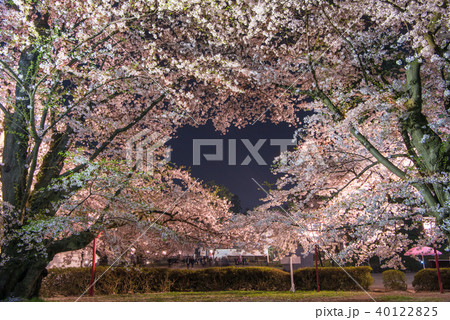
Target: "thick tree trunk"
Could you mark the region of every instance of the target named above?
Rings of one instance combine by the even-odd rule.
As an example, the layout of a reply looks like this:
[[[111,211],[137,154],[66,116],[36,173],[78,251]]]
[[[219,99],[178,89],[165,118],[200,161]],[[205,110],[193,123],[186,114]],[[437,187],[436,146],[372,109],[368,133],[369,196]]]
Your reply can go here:
[[[442,141],[441,137],[431,129],[428,120],[422,111],[422,90],[420,70],[421,64],[417,59],[410,63],[410,68],[406,71],[407,79],[408,91],[410,98],[405,105],[408,107],[408,115],[405,121],[406,130],[408,134],[406,143],[412,145],[415,149],[419,158],[419,170],[425,176],[431,176],[435,174],[441,174],[450,172],[450,140]],[[444,226],[450,215],[450,209],[448,205],[450,198],[450,193],[448,190],[448,184],[444,184],[439,182],[431,182],[427,188],[434,193],[436,203],[435,207],[430,207],[434,216],[439,226]],[[441,229],[450,241],[450,232],[444,228]],[[412,157],[417,157],[415,154],[411,154]]]
[[[43,279],[47,273],[46,267],[57,253],[78,250],[87,246],[95,237],[97,232],[85,231],[79,234],[70,236],[47,244],[47,255],[44,257],[42,253],[37,251],[26,251],[26,254],[22,253],[17,253],[18,246],[17,241],[13,241],[7,246],[1,247],[2,251],[9,259],[4,265],[0,267],[0,301],[11,298],[23,298],[28,299],[38,296],[40,287]]]
[[[38,296],[42,280],[47,274],[46,268],[50,259],[35,259],[25,260],[19,257],[12,257],[4,266],[0,267],[0,300],[16,298],[21,298],[30,299]]]

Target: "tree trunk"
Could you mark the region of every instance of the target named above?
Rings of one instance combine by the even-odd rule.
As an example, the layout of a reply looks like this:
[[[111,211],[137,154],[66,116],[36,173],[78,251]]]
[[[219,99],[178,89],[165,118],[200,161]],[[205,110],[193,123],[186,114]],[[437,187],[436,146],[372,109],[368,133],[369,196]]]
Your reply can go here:
[[[10,259],[0,267],[0,301],[10,298],[23,298],[28,299],[38,296],[40,287],[43,279],[47,274],[46,268],[49,263],[57,253],[78,250],[87,246],[95,237],[97,232],[85,231],[76,235],[72,235],[62,239],[50,242],[46,244],[47,252],[46,256],[36,250],[30,250],[25,253],[18,253],[18,244],[21,240],[13,240],[7,245],[1,248],[1,253]]]
[[[17,256],[16,256],[11,258],[5,265],[0,268],[0,300],[10,299],[19,297],[21,298],[30,299],[38,296],[42,280],[47,274],[46,266],[49,264],[49,258],[45,259],[41,258],[26,260]]]

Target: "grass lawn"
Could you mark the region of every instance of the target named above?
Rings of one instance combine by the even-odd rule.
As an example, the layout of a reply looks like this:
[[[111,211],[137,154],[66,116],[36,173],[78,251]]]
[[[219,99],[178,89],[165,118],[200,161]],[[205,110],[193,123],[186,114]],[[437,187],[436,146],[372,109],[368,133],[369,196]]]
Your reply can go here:
[[[211,292],[174,292],[120,295],[96,296],[93,297],[85,296],[79,301],[86,301],[99,302],[103,301],[118,302],[134,301],[153,302],[267,302],[276,301],[281,302],[296,301],[300,302],[317,301],[332,301],[336,302],[355,301],[372,301],[368,295],[362,292],[334,291],[323,291],[318,293],[314,291],[298,291],[294,293],[289,292],[269,291],[213,291]],[[400,302],[401,301],[450,301],[450,292],[442,294],[434,292],[422,292],[416,293],[395,291],[397,292],[369,292],[376,300],[381,302],[392,301]],[[54,297],[52,298],[44,298],[45,301],[74,301],[79,297]]]

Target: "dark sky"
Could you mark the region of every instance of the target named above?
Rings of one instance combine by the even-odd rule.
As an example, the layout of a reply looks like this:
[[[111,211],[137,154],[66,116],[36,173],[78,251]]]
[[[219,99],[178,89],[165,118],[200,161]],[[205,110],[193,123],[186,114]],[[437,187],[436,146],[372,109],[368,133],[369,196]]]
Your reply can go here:
[[[258,189],[258,187],[252,179],[253,178],[261,184],[265,181],[272,183],[276,181],[276,177],[270,171],[273,159],[280,154],[280,147],[276,145],[270,146],[270,139],[283,139],[292,140],[295,129],[287,124],[276,124],[258,122],[243,129],[231,128],[227,134],[223,135],[215,130],[211,122],[206,125],[197,128],[188,126],[179,129],[176,137],[167,143],[173,148],[171,159],[173,163],[191,168],[191,172],[193,177],[206,181],[214,180],[217,184],[227,186],[231,192],[238,195],[241,201],[242,209],[252,208],[261,203],[259,199],[264,197],[264,193]],[[223,161],[213,161],[205,159],[204,155],[217,153],[215,146],[201,146],[200,165],[194,165],[193,154],[194,139],[223,139]],[[266,165],[259,165],[248,150],[241,139],[248,139],[253,146],[261,139],[267,139],[258,151]],[[228,160],[230,139],[236,139],[236,165],[230,165]],[[241,164],[248,155],[252,161],[247,165]]]

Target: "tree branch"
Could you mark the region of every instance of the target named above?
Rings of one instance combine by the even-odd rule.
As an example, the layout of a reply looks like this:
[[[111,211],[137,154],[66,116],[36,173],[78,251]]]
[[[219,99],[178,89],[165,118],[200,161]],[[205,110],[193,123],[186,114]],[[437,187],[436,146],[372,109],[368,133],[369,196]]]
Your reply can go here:
[[[47,247],[47,251],[48,251],[50,255],[54,255],[58,253],[78,250],[83,248],[87,246],[90,242],[94,240],[94,239],[98,233],[90,230],[86,230],[88,231],[84,231],[77,235],[72,235],[66,238],[65,238],[51,242]]]
[[[133,77],[129,76],[127,77],[123,77],[112,79],[111,79],[100,85],[90,90],[86,93],[76,102],[72,105],[56,119],[52,122],[52,124],[43,131],[42,136],[55,127],[59,121],[60,121],[65,117],[77,106],[87,97],[95,92],[100,88],[112,82],[129,79]]]
[[[407,179],[406,173],[396,166],[387,158],[380,153],[370,142],[370,141],[355,128],[352,126],[350,129],[350,133],[365,147],[368,152],[374,156],[376,160],[384,166],[390,171],[397,176],[403,180]],[[325,105],[332,113],[335,117],[336,121],[344,119],[344,115],[333,103],[319,87],[317,79],[315,75],[314,69],[312,67],[313,76],[319,93],[319,97]],[[413,185],[420,193],[424,198],[430,208],[436,207],[439,203],[436,198],[431,192],[425,184],[421,183],[413,183]],[[413,91],[417,93],[417,90]]]
[[[364,65],[360,55],[357,51],[352,42],[346,37],[344,35],[332,22],[330,18],[326,13],[324,8],[322,6],[321,10],[324,15],[330,24],[333,28],[338,34],[341,38],[343,40],[348,44],[353,51],[357,58],[358,62],[360,66],[362,75],[366,84],[370,83],[369,82],[367,75],[365,66]]]
[[[3,106],[4,105],[0,103],[0,111],[1,109],[6,116],[10,116],[12,114]]]
[[[127,125],[121,128],[117,129],[112,133],[110,135],[107,140],[100,145],[89,158],[89,161],[92,161],[96,159],[100,153],[104,151],[107,147],[114,139],[119,134],[128,130],[145,117],[148,113],[150,111],[165,97],[165,93],[163,93],[146,108],[140,115],[136,117]],[[87,166],[87,163],[79,165],[78,166],[68,171],[59,177],[65,177],[77,172],[83,169]]]
[[[11,69],[7,63],[0,59],[0,63],[3,67],[7,74],[15,81],[25,90],[27,90],[26,89],[23,82],[19,79],[18,75]]]

